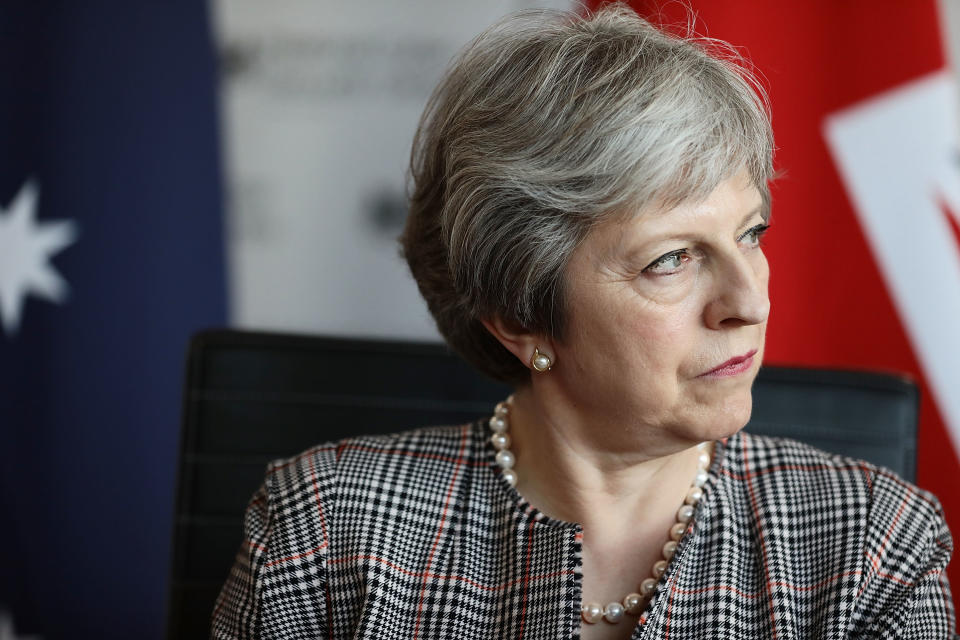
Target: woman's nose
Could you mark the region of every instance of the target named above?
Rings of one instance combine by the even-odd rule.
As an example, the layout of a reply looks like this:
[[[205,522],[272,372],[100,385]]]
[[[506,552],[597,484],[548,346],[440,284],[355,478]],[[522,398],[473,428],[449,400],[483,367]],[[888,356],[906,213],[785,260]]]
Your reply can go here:
[[[768,318],[770,307],[768,292],[769,269],[763,253],[748,254],[738,253],[723,261],[723,267],[715,271],[712,294],[705,310],[705,321],[710,328],[717,329],[746,325],[753,325],[765,322]]]

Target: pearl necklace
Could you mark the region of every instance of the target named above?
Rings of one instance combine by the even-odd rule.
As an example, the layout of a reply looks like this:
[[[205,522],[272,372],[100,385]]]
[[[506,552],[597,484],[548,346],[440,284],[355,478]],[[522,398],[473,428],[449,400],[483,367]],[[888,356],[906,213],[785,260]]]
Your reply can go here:
[[[694,508],[703,496],[702,488],[708,477],[707,471],[711,457],[707,449],[710,443],[704,442],[697,445],[700,450],[697,472],[683,504],[678,510],[676,523],[671,527],[668,540],[664,545],[662,551],[663,559],[657,561],[652,568],[652,577],[645,578],[640,585],[639,593],[633,592],[624,597],[622,602],[611,602],[604,607],[595,602],[581,604],[581,616],[585,623],[594,624],[602,619],[611,623],[618,623],[626,614],[639,615],[643,611],[646,600],[652,595],[660,578],[666,569],[676,550],[678,543],[685,533],[694,512]],[[513,487],[517,485],[518,477],[514,469],[516,458],[509,448],[511,443],[508,419],[512,397],[496,405],[494,416],[490,418],[489,423],[492,433],[490,440],[497,452],[495,458],[504,479]]]

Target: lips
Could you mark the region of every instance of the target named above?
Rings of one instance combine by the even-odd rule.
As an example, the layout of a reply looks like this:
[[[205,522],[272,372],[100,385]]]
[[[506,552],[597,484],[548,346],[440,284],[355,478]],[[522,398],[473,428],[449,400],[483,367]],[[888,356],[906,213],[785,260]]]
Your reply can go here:
[[[732,358],[713,369],[702,374],[697,377],[726,377],[740,374],[750,369],[753,363],[753,357],[758,351],[755,349],[743,355]]]

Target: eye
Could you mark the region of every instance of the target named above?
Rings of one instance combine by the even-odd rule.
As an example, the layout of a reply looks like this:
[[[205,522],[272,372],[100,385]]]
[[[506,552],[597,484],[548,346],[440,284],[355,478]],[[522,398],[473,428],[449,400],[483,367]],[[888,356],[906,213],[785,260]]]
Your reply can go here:
[[[684,265],[692,259],[686,249],[681,249],[662,256],[643,269],[643,273],[655,275],[671,275],[680,271]]]
[[[756,247],[760,246],[762,238],[769,229],[769,224],[759,224],[752,227],[745,232],[738,238],[738,242],[745,242],[751,247]]]

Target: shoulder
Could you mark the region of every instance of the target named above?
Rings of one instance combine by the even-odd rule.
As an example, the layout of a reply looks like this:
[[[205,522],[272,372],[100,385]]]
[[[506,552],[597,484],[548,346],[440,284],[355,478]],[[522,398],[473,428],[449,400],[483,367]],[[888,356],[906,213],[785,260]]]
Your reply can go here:
[[[929,520],[935,519],[942,511],[936,497],[900,477],[892,471],[863,460],[829,453],[795,440],[742,433],[728,439],[728,467],[731,473],[747,480],[757,489],[763,489],[773,499],[806,502],[813,500],[837,502],[862,502],[869,507],[871,518],[880,521],[889,515],[909,513]]]
[[[363,436],[319,444],[293,457],[272,462],[267,468],[265,486],[276,507],[290,507],[299,502],[315,503],[341,501],[364,489],[375,490],[386,480],[392,485],[429,485],[437,478],[446,476],[451,468],[476,465],[476,459],[483,456],[482,442],[478,443],[476,430],[470,423],[466,425],[426,427],[387,435]]]
[[[289,571],[294,565],[280,560],[308,555],[325,566],[333,558],[339,575],[361,576],[364,559],[375,558],[399,567],[419,566],[432,556],[437,531],[470,508],[473,515],[484,522],[490,506],[488,492],[473,500],[464,496],[464,488],[475,485],[474,480],[485,481],[478,471],[489,467],[486,444],[477,425],[421,428],[391,435],[351,438],[318,446],[292,458],[270,464],[266,486],[272,515],[272,551],[279,557],[277,571]],[[486,482],[495,481],[491,473]]]
[[[725,444],[722,472],[733,486],[755,510],[784,514],[814,510],[820,511],[822,515],[847,511],[845,517],[866,518],[869,509],[871,487],[877,468],[864,461],[834,455],[790,439],[761,436],[741,432],[728,438]]]
[[[723,469],[729,480],[738,485],[744,499],[759,519],[777,519],[793,528],[816,530],[823,534],[848,535],[858,539],[861,550],[877,560],[913,548],[953,548],[939,501],[934,495],[901,478],[890,470],[863,460],[832,454],[793,440],[740,433],[728,439]]]

